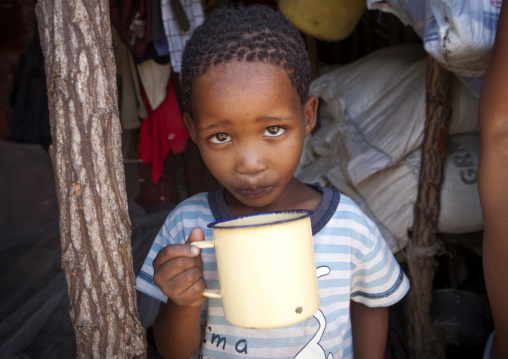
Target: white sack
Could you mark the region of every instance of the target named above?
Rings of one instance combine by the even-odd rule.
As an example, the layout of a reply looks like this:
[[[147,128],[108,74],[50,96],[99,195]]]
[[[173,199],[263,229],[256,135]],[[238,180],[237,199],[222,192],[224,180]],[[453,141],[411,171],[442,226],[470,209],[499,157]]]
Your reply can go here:
[[[466,87],[457,77],[452,75],[450,78],[449,104],[452,111],[450,122],[449,133],[451,135],[478,132],[478,98],[471,93]]]
[[[420,146],[422,142],[425,123],[425,108],[427,59],[421,46],[411,44],[390,47],[379,50],[353,63],[343,66],[320,77],[312,82],[309,93],[320,97],[320,117],[325,119],[321,130],[323,134],[310,139],[310,146],[317,155],[328,155],[337,132],[341,133],[345,143],[345,148],[340,154],[343,163],[348,163],[344,169],[354,186],[378,171],[393,165]],[[450,134],[468,133],[477,131],[477,121],[478,101],[455,76],[451,76],[450,103],[452,110]],[[330,116],[335,121],[329,121]]]
[[[423,139],[423,131],[425,120],[425,83],[427,60],[424,52],[420,45],[402,45],[381,49],[355,62],[321,76],[311,84],[310,93],[319,97],[328,107],[336,122],[336,130],[341,133],[345,143],[345,151],[341,151],[342,163],[348,163],[344,169],[354,186],[376,172],[393,165],[420,146]]]
[[[480,145],[479,135],[477,133],[449,136],[445,162],[444,173],[444,180],[442,185],[440,202],[441,206],[438,226],[438,230],[443,233],[468,233],[483,230],[483,219],[480,204],[477,181],[477,174]]]
[[[414,217],[414,207],[416,203],[421,159],[421,148],[408,155],[400,164],[379,172],[352,188],[349,184],[340,166],[333,167],[324,175],[333,186],[352,198],[379,225],[379,223],[391,233],[385,239],[394,254],[404,248],[408,240],[408,232],[413,227]],[[444,167],[444,179],[441,190],[440,201],[441,208],[438,223],[438,232],[459,234],[483,230],[483,220],[478,196],[477,175],[479,144],[479,136],[475,134],[460,135],[450,136]]]
[[[326,186],[330,185],[352,198],[370,216],[376,221],[392,251],[397,252],[407,244],[407,231],[412,227],[414,204],[416,199],[425,117],[425,95],[426,57],[421,48],[414,45],[403,45],[377,51],[351,64],[345,65],[318,78],[311,85],[311,93],[320,97],[319,113],[321,128],[305,140],[304,155],[296,175],[302,181]],[[475,185],[462,188],[456,180],[451,180],[453,174],[447,172],[442,195],[446,204],[440,218],[439,231],[449,233],[465,233],[482,227],[479,205],[466,205],[477,200],[477,189]],[[477,132],[477,99],[471,95],[460,81],[452,77],[450,93],[452,112],[450,134]],[[464,147],[476,151],[473,143]],[[466,174],[471,175],[473,168],[467,168]]]
[[[445,68],[467,78],[477,78],[482,76],[489,61],[495,37],[501,4],[501,1],[479,0],[377,0],[367,0],[367,9],[376,9],[395,14],[404,24],[410,25],[423,40],[425,49],[433,57]]]

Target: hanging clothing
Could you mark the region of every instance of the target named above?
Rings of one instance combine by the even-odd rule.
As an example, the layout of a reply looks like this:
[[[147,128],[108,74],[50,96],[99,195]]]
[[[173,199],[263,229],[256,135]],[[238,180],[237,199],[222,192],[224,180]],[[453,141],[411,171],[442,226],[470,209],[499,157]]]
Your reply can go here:
[[[152,18],[151,17],[150,40],[152,41],[158,55],[159,56],[169,56],[169,48],[163,25],[161,7],[161,0],[152,0],[152,8],[151,12]]]
[[[150,39],[151,19],[151,4],[149,0],[110,0],[110,12],[111,22],[118,32],[124,43],[136,57],[141,56],[145,51]]]
[[[163,64],[158,63],[155,59],[149,59],[137,65],[138,71],[145,94],[152,110],[157,109],[161,103],[166,99],[166,91],[171,73],[171,66],[169,63]]]
[[[168,152],[171,150],[174,154],[182,152],[186,149],[186,144],[189,137],[188,131],[184,124],[177,101],[172,81],[170,78],[167,86],[165,99],[154,111],[150,107],[146,96],[144,93],[145,106],[147,109],[148,115],[147,119],[142,122],[140,132],[140,140],[138,150],[138,157],[148,164],[152,166],[152,182],[156,183],[160,180],[164,166],[164,161]]]
[[[196,27],[200,25],[204,20],[204,12],[202,7],[201,0],[179,0],[182,5],[186,19],[179,19],[174,10],[171,4],[172,0],[161,0],[161,4],[162,18],[165,32],[169,46],[169,49],[173,71],[179,73],[181,70],[181,58],[186,42],[191,36]],[[189,28],[186,32],[181,27],[180,22],[189,23]]]
[[[153,45],[157,52],[158,56],[169,56],[169,46],[167,40],[167,39],[164,35],[164,37],[153,41]]]
[[[150,37],[150,41],[154,41],[165,37],[165,35],[162,18],[161,5],[161,0],[151,0],[151,16]]]
[[[45,71],[43,54],[40,45],[40,40],[37,28],[35,28],[32,40],[29,46],[19,62],[19,66],[14,81],[15,86],[11,95],[11,100],[13,111],[11,126],[11,133],[13,141],[20,143],[41,144],[47,151],[52,141],[50,127],[49,113]]]
[[[112,40],[117,70],[117,79],[120,102],[120,120],[123,130],[129,130],[138,129],[141,123],[140,120],[146,118],[147,114],[141,92],[141,88],[133,56],[130,51],[121,40],[116,29],[112,26]]]

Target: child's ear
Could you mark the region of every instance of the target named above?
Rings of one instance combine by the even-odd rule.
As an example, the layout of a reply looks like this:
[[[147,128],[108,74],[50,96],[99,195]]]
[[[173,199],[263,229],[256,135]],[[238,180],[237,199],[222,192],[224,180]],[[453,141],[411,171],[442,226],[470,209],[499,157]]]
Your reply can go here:
[[[183,119],[186,126],[189,132],[191,138],[194,143],[197,143],[197,132],[196,127],[194,122],[190,116],[186,111],[183,115]]]
[[[309,98],[304,105],[305,127],[305,136],[306,136],[311,133],[311,132],[314,128],[316,124],[317,117],[318,101],[319,103],[318,97],[314,96],[310,96]]]

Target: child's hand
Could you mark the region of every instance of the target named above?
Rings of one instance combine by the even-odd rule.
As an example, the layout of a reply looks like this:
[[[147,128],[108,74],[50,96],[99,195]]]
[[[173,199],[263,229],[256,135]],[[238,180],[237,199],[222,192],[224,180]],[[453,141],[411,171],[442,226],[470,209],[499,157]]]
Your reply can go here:
[[[176,244],[167,246],[160,250],[153,262],[154,274],[154,282],[171,301],[180,306],[194,307],[201,306],[206,299],[203,295],[206,285],[203,276],[203,265],[199,249],[189,244],[191,242],[204,240],[204,235],[202,230],[198,228],[194,228],[189,236],[186,244]]]

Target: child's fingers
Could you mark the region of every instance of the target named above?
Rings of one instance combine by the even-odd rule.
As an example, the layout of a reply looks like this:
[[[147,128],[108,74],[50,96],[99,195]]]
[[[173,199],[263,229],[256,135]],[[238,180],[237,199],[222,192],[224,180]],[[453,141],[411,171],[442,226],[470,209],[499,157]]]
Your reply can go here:
[[[175,289],[172,293],[172,300],[177,304],[183,306],[199,306],[207,299],[202,295],[206,287],[206,284],[202,276],[202,271],[196,268],[192,268],[174,278],[173,282]]]
[[[156,285],[160,287],[164,294],[173,301],[180,305],[191,305],[191,303],[198,302],[202,303],[202,295],[206,286],[203,277],[202,269],[196,258],[178,257],[161,265],[158,270],[154,273],[154,281]]]
[[[160,250],[157,255],[153,261],[153,267],[155,272],[162,264],[175,258],[182,257],[194,257],[198,256],[200,252],[199,248],[185,244],[175,244],[164,247]]]
[[[174,302],[180,305],[193,306],[194,304],[201,305],[204,301],[203,293],[206,286],[203,276],[203,266],[201,258],[199,255],[201,249],[190,245],[191,242],[204,241],[204,234],[201,229],[195,228],[190,234],[186,244],[176,244],[167,246],[160,250],[153,262],[154,274],[153,278],[155,283],[162,290],[164,294]]]
[[[154,270],[163,263],[178,257],[197,257],[200,253],[200,249],[194,246],[187,245],[190,243],[197,241],[204,241],[204,235],[203,231],[199,228],[194,228],[191,232],[186,243],[187,244],[177,244],[169,245],[160,250],[157,255],[153,262]]]
[[[200,268],[199,262],[195,258],[183,257],[178,257],[162,263],[156,267],[154,265],[154,280],[157,278],[161,278],[162,281],[169,280],[186,271],[194,267]]]

